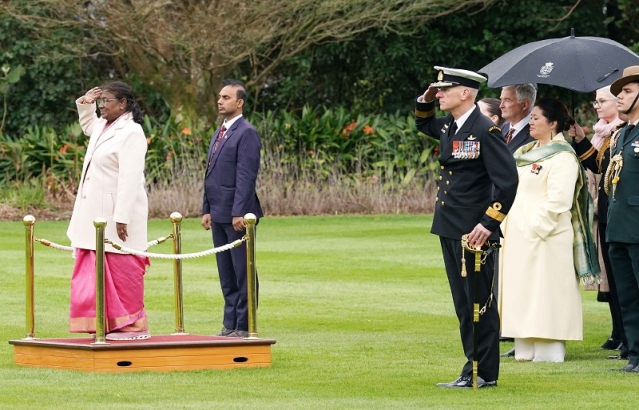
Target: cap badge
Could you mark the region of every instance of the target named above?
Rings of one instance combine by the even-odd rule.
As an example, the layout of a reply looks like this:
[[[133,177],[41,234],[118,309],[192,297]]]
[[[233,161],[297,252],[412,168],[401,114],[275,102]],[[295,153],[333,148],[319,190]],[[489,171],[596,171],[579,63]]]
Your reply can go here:
[[[442,81],[444,77],[444,75],[443,70],[440,70],[438,74],[438,78],[437,76],[438,81]]]

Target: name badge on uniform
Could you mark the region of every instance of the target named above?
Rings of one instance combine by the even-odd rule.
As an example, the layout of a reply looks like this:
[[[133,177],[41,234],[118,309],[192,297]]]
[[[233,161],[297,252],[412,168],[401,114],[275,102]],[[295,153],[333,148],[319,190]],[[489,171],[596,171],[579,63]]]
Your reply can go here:
[[[459,159],[476,159],[480,157],[480,141],[453,141],[452,146],[452,154],[454,158]]]
[[[539,173],[542,168],[542,166],[536,163],[533,163],[531,169],[531,173],[535,174],[539,174]]]

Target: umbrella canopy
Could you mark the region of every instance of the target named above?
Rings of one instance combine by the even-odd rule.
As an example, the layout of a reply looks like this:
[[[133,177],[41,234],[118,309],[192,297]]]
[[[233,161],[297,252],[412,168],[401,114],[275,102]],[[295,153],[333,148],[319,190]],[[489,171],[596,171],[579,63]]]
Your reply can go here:
[[[621,77],[623,69],[629,66],[639,65],[639,56],[621,44],[610,39],[598,37],[574,37],[574,29],[570,37],[549,39],[523,45],[505,54],[478,71],[488,76],[488,86],[492,88],[525,83],[538,83],[558,86],[579,92],[591,92],[602,87],[609,85],[615,80]]]

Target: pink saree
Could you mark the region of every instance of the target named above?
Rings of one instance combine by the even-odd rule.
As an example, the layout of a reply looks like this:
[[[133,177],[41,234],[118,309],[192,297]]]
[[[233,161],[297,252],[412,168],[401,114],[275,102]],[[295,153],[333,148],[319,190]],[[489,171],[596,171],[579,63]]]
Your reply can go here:
[[[105,299],[106,333],[117,331],[122,332],[140,332],[148,330],[147,317],[144,308],[144,277],[146,266],[150,265],[149,259],[133,255],[129,255],[106,252],[104,261],[105,279]],[[71,284],[70,313],[70,321],[69,328],[70,332],[78,332],[95,333],[95,292],[95,262],[96,254],[94,250],[75,249],[75,264]]]

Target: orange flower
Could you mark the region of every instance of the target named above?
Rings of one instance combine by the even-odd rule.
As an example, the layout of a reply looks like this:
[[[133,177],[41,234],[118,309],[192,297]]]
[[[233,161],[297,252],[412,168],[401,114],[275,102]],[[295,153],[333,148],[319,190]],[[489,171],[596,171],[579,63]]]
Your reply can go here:
[[[151,139],[150,138],[146,138],[147,144],[148,145],[150,145],[151,141]]]
[[[364,134],[368,135],[372,135],[374,133],[374,129],[370,126],[369,125],[365,125],[362,130]]]
[[[342,130],[342,134],[347,137],[348,137],[357,126],[357,122],[354,122],[349,124]]]
[[[181,132],[184,135],[191,135],[191,129],[188,127],[186,127],[182,129]]]
[[[70,147],[70,145],[69,144],[65,144],[59,149],[60,153],[65,154],[66,154],[68,150]]]

